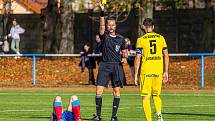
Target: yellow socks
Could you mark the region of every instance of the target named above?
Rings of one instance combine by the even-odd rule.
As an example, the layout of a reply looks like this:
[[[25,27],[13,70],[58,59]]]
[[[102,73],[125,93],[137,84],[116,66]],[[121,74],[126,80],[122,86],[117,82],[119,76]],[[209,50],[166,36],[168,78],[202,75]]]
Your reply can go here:
[[[162,103],[161,98],[158,96],[153,96],[154,103],[155,107],[157,113],[161,113],[161,109]]]
[[[152,121],[151,114],[151,108],[150,103],[150,99],[146,99],[148,100],[143,100],[143,107],[147,121]]]

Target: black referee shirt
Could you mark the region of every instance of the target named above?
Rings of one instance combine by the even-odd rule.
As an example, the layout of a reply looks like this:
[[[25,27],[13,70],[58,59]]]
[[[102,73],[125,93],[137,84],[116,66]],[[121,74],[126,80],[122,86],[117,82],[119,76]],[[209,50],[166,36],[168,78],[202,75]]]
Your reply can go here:
[[[104,62],[121,62],[122,57],[121,52],[121,50],[125,50],[125,41],[123,37],[121,35],[117,34],[116,33],[116,37],[111,37],[109,33],[107,32],[105,32],[104,35],[100,35],[101,40],[101,44],[102,60]]]

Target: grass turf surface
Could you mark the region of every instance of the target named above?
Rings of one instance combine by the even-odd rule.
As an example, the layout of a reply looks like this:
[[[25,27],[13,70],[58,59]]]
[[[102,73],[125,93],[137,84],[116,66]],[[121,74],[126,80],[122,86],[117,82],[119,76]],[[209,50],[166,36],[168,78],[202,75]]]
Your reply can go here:
[[[57,95],[62,96],[63,100],[63,106],[65,111],[68,104],[69,99],[70,95],[78,95],[81,103],[81,113],[84,120],[89,120],[92,118],[92,114],[95,113],[95,105],[94,101],[95,93],[93,92],[84,92],[78,93],[58,91],[40,90],[28,90],[24,91],[16,90],[0,90],[0,121],[48,121],[50,117],[52,110],[52,106],[53,98]],[[211,121],[215,120],[215,94],[213,93],[162,93],[163,105],[163,114],[165,121]],[[122,92],[121,97],[120,107],[118,113],[118,117],[120,121],[145,121],[145,117],[143,114],[141,98],[137,92]],[[109,121],[110,119],[112,108],[112,102],[113,98],[111,92],[106,92],[103,96],[102,117],[103,121]],[[152,103],[152,111],[154,114],[154,107]]]

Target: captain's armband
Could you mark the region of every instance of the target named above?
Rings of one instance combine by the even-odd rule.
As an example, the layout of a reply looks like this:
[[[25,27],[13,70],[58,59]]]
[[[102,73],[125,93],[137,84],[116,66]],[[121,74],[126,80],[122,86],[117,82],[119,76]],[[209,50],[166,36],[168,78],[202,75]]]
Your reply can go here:
[[[143,52],[142,48],[137,48],[136,50],[136,54],[142,54]]]

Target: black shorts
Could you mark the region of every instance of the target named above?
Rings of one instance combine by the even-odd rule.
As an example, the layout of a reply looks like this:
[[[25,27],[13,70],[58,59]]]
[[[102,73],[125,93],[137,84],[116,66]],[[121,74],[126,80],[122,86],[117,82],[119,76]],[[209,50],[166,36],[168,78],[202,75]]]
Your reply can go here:
[[[111,79],[112,87],[112,88],[119,87],[121,87],[122,89],[123,85],[124,73],[123,68],[121,63],[115,62],[100,62],[99,66],[97,79],[96,84],[97,86],[101,86],[108,87],[109,82]]]

